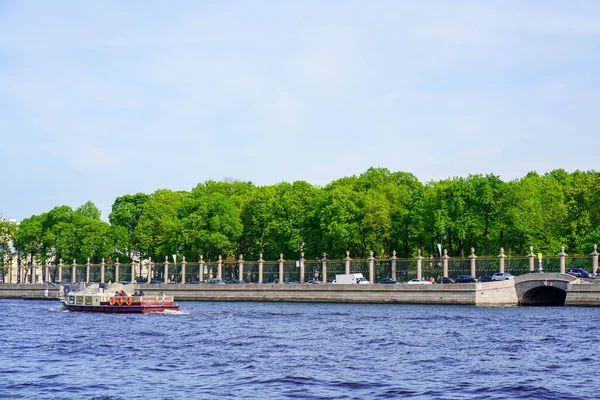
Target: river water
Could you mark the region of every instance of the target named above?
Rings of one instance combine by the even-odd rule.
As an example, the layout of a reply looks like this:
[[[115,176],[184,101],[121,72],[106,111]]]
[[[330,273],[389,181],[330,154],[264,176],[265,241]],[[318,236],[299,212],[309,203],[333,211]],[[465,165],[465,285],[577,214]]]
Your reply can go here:
[[[0,300],[0,333],[2,340],[0,352],[0,399],[87,399],[106,400],[129,399],[369,399],[423,398],[452,399],[506,399],[510,398],[587,399],[600,398],[599,309],[556,307],[540,308],[404,305],[183,302],[177,314],[131,315],[88,314],[62,311],[59,302],[28,300]]]

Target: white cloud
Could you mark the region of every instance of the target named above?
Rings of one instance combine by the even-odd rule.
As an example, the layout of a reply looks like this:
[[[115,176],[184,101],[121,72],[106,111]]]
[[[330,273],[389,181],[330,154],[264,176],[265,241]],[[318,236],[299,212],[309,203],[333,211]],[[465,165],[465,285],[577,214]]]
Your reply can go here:
[[[0,17],[0,124],[15,133],[0,146],[36,160],[30,167],[61,178],[51,184],[35,182],[42,195],[60,202],[61,195],[82,196],[72,181],[93,179],[99,189],[86,187],[85,199],[108,205],[123,192],[152,191],[159,187],[189,189],[199,182],[229,176],[265,184],[301,179],[321,185],[342,176],[358,174],[373,165],[412,172],[423,180],[482,172],[518,177],[533,168],[593,167],[597,118],[599,56],[592,51],[598,44],[600,10],[594,3],[452,2],[378,2],[370,4],[349,1],[337,3],[184,3],[140,2],[88,3],[62,8],[57,4],[26,7],[18,4]],[[3,171],[1,178],[20,179],[24,189],[36,178],[22,170]],[[566,152],[559,139],[567,134],[571,143],[586,143],[578,154]]]

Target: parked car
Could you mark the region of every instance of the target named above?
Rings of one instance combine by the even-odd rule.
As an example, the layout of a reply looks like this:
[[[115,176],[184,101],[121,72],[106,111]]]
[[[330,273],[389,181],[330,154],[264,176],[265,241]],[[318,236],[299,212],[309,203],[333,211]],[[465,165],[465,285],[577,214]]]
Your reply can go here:
[[[325,283],[319,280],[312,279],[307,282],[309,284],[323,284]]]
[[[399,284],[399,283],[396,279],[390,278],[384,278],[379,281],[379,284]]]
[[[190,281],[192,282],[188,282],[188,284],[204,284],[204,282],[202,281]]]
[[[497,281],[510,280],[514,279],[514,276],[509,273],[499,273],[501,272],[493,274],[492,279],[492,281]]]
[[[120,281],[119,284],[126,285],[130,284],[130,282],[128,281]]]
[[[456,278],[455,283],[476,283],[477,281],[477,279],[470,275],[461,275]]]
[[[486,276],[482,278],[481,278],[480,282],[492,282],[492,280],[493,280],[491,276]]]
[[[246,282],[242,280],[231,279],[226,282],[228,284],[246,284]]]
[[[412,285],[418,284],[419,285],[430,285],[431,283],[432,282],[422,279],[416,279],[416,278],[408,281],[407,284]]]
[[[454,279],[453,281],[452,279],[447,277],[442,277],[444,278],[437,278],[436,283],[450,284],[454,283]]]
[[[163,284],[163,281],[157,280],[152,280],[148,283],[153,284]]]
[[[299,284],[299,282],[297,281],[288,281],[284,282],[284,284]]]
[[[581,268],[570,268],[572,269],[568,269],[567,273],[577,277],[587,278],[591,278],[592,276],[592,274]]]
[[[215,278],[213,278],[208,281],[208,284],[225,284],[225,282],[221,279]]]

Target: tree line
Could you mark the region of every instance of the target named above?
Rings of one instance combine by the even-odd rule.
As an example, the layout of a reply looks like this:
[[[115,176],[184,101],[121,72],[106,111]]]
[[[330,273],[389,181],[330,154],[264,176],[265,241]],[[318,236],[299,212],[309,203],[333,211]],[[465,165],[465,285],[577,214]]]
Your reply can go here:
[[[170,254],[185,255],[189,261],[196,261],[202,253],[205,260],[214,260],[220,255],[243,255],[245,259],[256,260],[262,252],[264,260],[276,260],[281,253],[288,260],[298,259],[301,245],[307,259],[318,259],[326,252],[329,259],[342,259],[348,250],[352,258],[366,258],[372,250],[377,257],[390,257],[395,250],[400,258],[415,257],[419,248],[425,256],[438,255],[438,242],[454,257],[468,256],[473,246],[479,255],[497,255],[501,246],[509,256],[526,255],[531,244],[537,252],[558,253],[562,244],[570,254],[589,254],[593,244],[600,241],[600,173],[593,171],[576,171],[572,174],[560,169],[541,175],[533,171],[520,179],[505,182],[495,175],[472,175],[422,183],[411,173],[390,171],[384,168],[371,168],[358,176],[344,177],[321,187],[302,181],[265,186],[239,181],[209,181],[199,184],[190,191],[158,190],[151,194],[126,194],[115,199],[107,222],[101,220],[99,209],[90,201],[75,210],[63,204],[45,213],[24,219],[19,226],[1,225],[0,255],[5,260],[11,251],[6,243],[11,238],[18,256],[24,260],[54,258],[83,263],[89,257],[94,264],[102,259],[127,261],[134,255],[160,261]]]

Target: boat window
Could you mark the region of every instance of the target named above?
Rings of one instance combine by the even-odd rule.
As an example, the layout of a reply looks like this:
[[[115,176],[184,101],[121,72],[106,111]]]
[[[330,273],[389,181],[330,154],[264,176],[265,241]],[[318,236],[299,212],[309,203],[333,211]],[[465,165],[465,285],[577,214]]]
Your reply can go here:
[[[83,297],[79,296],[77,297],[76,298],[76,304],[80,305],[83,304]]]
[[[88,305],[92,305],[92,297],[85,297],[85,304]]]
[[[75,297],[73,296],[69,296],[69,304],[74,304],[75,302]]]

